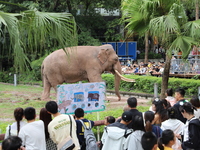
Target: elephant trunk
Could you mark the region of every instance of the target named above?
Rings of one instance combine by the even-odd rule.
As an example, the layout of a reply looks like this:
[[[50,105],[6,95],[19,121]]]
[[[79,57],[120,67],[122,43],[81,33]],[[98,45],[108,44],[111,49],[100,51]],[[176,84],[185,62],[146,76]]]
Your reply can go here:
[[[118,97],[119,102],[121,99],[120,92],[119,94],[119,89],[121,78],[118,74],[114,72],[115,78],[114,84],[115,86],[115,92]],[[119,60],[116,65],[115,63],[114,70],[117,70],[121,75],[121,66]]]

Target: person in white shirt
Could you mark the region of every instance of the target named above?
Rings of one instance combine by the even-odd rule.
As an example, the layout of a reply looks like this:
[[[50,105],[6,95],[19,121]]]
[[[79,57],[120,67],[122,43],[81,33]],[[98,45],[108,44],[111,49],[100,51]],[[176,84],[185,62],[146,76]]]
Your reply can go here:
[[[46,103],[45,107],[48,113],[49,113],[55,118],[49,123],[48,127],[48,131],[50,135],[50,137],[57,145],[63,142],[67,137],[71,136],[72,140],[74,144],[73,145],[73,150],[77,150],[81,148],[80,147],[76,132],[77,126],[76,128],[76,123],[74,119],[71,115],[60,114],[58,111],[58,106],[56,102],[54,101],[50,101]],[[72,130],[70,132],[70,125],[71,123],[71,128]],[[71,122],[70,120],[71,117]]]
[[[175,97],[173,97],[173,90],[171,87],[169,90],[168,88],[165,92],[166,98],[165,99],[170,103],[171,107],[175,106],[173,105],[177,103],[177,99],[176,101]]]
[[[14,112],[14,117],[16,121],[16,123],[15,121],[12,125],[8,125],[6,129],[5,137],[4,139],[8,138],[10,136],[17,136],[20,130],[26,123],[27,122],[22,121],[22,120],[24,116],[24,112],[23,108],[19,107],[15,109]]]
[[[185,129],[185,124],[179,120],[175,118],[177,117],[177,111],[174,107],[170,107],[169,109],[168,107],[168,113],[169,119],[163,122],[162,123],[161,128],[163,131],[167,129],[171,129],[174,133],[176,135],[176,139],[175,144],[171,147],[175,150],[180,150],[182,149],[180,140],[178,139],[182,137],[180,136],[183,135],[184,127]]]
[[[40,121],[35,121],[36,115],[36,113],[35,108],[31,107],[27,107],[24,111],[24,115],[26,120],[27,120],[27,124],[21,128],[20,133],[19,131],[19,136],[22,140],[22,145],[26,147],[26,150],[46,150],[45,134],[44,131],[44,125],[43,121],[39,120]]]

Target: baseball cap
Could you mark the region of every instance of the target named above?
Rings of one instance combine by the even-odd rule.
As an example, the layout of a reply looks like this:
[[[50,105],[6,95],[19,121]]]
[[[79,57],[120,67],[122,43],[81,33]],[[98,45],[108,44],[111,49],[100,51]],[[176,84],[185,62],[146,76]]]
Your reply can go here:
[[[122,115],[122,119],[123,121],[128,122],[132,120],[132,113],[128,111],[125,111]]]

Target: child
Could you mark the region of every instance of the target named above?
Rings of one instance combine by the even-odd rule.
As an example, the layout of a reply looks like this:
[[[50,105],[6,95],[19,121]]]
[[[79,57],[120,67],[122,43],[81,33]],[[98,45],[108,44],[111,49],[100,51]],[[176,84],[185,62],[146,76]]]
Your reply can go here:
[[[157,143],[157,139],[156,135],[152,132],[148,132],[144,133],[141,139],[141,143],[144,150],[157,150],[157,145],[158,147]]]
[[[158,146],[160,150],[173,150],[172,147],[172,145],[174,145],[176,138],[175,140],[175,135],[173,131],[169,129],[166,129],[168,130],[164,130],[162,133],[162,135],[159,139],[158,142]]]

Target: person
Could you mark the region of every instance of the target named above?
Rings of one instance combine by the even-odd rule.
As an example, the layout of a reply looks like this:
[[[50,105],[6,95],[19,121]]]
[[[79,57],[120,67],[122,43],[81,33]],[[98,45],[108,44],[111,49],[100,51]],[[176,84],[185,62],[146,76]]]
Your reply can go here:
[[[177,101],[176,100],[173,96],[173,89],[171,88],[167,89],[165,92],[166,98],[165,99],[169,102],[171,106],[175,106],[173,105],[176,104]]]
[[[195,117],[200,119],[200,102],[198,97],[197,96],[194,96],[190,99],[190,103],[198,110],[194,110],[194,113]]]
[[[48,125],[52,120],[52,119],[51,115],[47,112],[46,108],[43,108],[40,110],[39,119],[42,120],[44,123],[45,139],[46,141],[46,150],[56,150],[57,148],[56,144],[52,141],[49,135],[48,129]]]
[[[199,146],[200,140],[200,120],[196,118],[195,118],[194,114],[194,110],[196,110],[196,109],[191,103],[187,102],[185,102],[180,108],[180,112],[182,113],[183,117],[187,119],[187,121],[185,125],[184,132],[184,137],[182,145],[183,150],[193,149],[195,150],[199,150],[200,148],[200,144]]]
[[[185,90],[181,88],[177,88],[179,89],[176,89],[175,94],[175,98],[177,101],[176,105],[175,103],[173,107],[175,107],[178,113],[177,114],[177,119],[178,119],[184,123],[186,123],[186,118],[183,117],[179,109],[180,105],[181,106],[186,102],[187,102],[189,101],[184,98],[185,94]]]
[[[26,120],[27,120],[27,124],[23,126],[19,132],[19,136],[22,140],[22,145],[26,147],[26,150],[46,150],[45,134],[44,131],[44,125],[43,121],[40,120],[38,121],[35,120],[36,116],[36,113],[35,108],[31,107],[27,107],[24,111],[24,115]]]
[[[145,150],[157,150],[157,145],[158,147],[157,141],[157,139],[156,135],[152,132],[145,132],[142,137],[141,140],[142,148]]]
[[[129,106],[130,108],[129,112],[130,111],[132,115],[132,119],[133,118],[136,116],[141,116],[142,118],[142,113],[137,110],[137,99],[135,97],[131,97],[127,99],[128,108]],[[130,124],[128,124],[128,127],[131,128],[133,127],[133,122],[132,120]]]
[[[163,101],[162,101],[157,98],[153,101],[156,101],[154,102],[156,110],[155,113],[155,117],[153,121],[152,120],[152,124],[154,124],[160,126],[161,126],[161,123],[166,120],[168,119],[167,112],[167,111],[164,107]]]
[[[158,139],[160,137],[162,133],[162,128],[161,130],[160,126],[152,124],[153,119],[154,121],[154,117],[155,117],[153,112],[151,111],[146,111],[144,114],[144,118],[146,126],[145,125],[145,129],[148,133],[149,130],[149,132],[153,132],[156,136]]]
[[[155,104],[158,103],[154,100],[153,99],[152,104],[149,108],[149,111],[152,111],[154,114],[156,110],[156,108]]]
[[[115,118],[112,116],[109,116],[105,117],[104,125],[106,125],[106,126],[115,122]]]
[[[72,139],[75,146],[73,150],[77,150],[80,149],[79,143],[78,140],[76,133],[76,123],[74,119],[71,115],[60,114],[58,111],[58,106],[56,102],[54,101],[48,101],[45,106],[46,109],[49,114],[53,115],[54,119],[50,122],[48,126],[48,130],[50,137],[57,145],[61,143],[60,142],[64,141],[67,137],[71,136]],[[71,132],[70,130],[70,124],[72,128]],[[70,123],[70,119],[71,117],[71,121]],[[71,133],[73,134],[70,134]]]
[[[8,138],[4,139],[4,141],[2,143],[2,150],[26,150],[25,147],[22,146],[22,141],[20,137],[16,136],[9,136]]]
[[[77,129],[76,131],[79,142],[81,149],[81,150],[85,150],[86,148],[86,143],[84,137],[84,128],[80,120],[82,120],[82,122],[87,126],[85,127],[89,128],[91,123],[91,129],[94,125],[94,122],[90,120],[85,119],[84,116],[84,110],[81,108],[77,108],[74,113],[75,115],[76,120],[74,121],[76,121],[76,125]]]
[[[135,116],[133,120],[134,120],[134,123],[132,129],[133,127],[134,132],[131,133],[125,141],[124,144],[124,150],[143,150],[141,143],[141,138],[142,136],[145,132],[143,120],[143,117],[139,116]]]
[[[158,146],[159,150],[173,150],[172,147],[172,146],[175,142],[175,135],[173,131],[169,129],[166,130],[165,129],[162,133],[162,135],[158,140]]]
[[[157,55],[159,52],[159,51],[158,47],[157,48],[156,46],[154,51]]]
[[[177,119],[177,111],[174,107],[170,107],[169,109],[168,107],[168,113],[169,119],[163,122],[162,123],[161,128],[163,131],[167,129],[171,129],[174,133],[176,135],[176,139],[175,144],[171,147],[175,150],[179,150],[183,149],[181,147],[181,143],[179,139],[181,139],[181,135],[183,135],[183,131],[185,126],[184,123]]]
[[[165,99],[161,99],[162,104],[163,102],[164,109],[167,109],[171,107],[171,104]]]
[[[115,122],[116,119],[112,116],[108,116],[106,117],[105,118],[104,123],[105,127],[104,128],[109,125]],[[103,146],[102,141],[99,141],[98,144],[99,149],[101,150]],[[120,117],[121,119],[121,116]]]
[[[123,144],[125,140],[130,133],[132,133],[132,129],[130,129],[126,126],[132,121],[132,115],[130,111],[126,111],[122,114],[121,119],[121,120],[119,123],[118,121],[114,123],[110,124],[106,127],[105,128],[102,136],[101,139],[103,145],[102,150],[107,150],[111,149],[118,150],[122,150],[124,145]]]
[[[24,109],[20,107],[19,107],[15,109],[14,112],[14,117],[16,121],[16,123],[15,121],[12,125],[8,125],[6,129],[5,138],[5,139],[9,137],[7,136],[18,136],[20,129],[27,123],[23,121],[22,122],[24,115]]]

